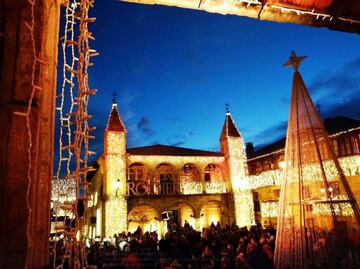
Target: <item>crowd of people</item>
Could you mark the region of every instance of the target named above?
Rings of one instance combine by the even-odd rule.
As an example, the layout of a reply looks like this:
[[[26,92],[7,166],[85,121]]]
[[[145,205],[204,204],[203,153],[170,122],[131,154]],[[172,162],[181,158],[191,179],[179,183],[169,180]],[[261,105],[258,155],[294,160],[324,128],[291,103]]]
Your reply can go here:
[[[213,224],[199,232],[195,230],[187,223],[182,227],[172,225],[169,229],[165,237],[159,240],[156,232],[147,232],[143,233],[139,227],[134,233],[121,233],[114,236],[113,240],[108,241],[104,241],[95,240],[90,243],[87,249],[87,261],[89,265],[97,266],[98,269],[112,268],[137,269],[143,268],[166,269],[180,269],[184,268],[189,269],[211,269],[215,268],[232,269],[272,269],[275,244],[275,230],[271,229],[259,232],[255,230],[249,231],[246,227],[240,228],[236,225],[221,227],[219,223]]]

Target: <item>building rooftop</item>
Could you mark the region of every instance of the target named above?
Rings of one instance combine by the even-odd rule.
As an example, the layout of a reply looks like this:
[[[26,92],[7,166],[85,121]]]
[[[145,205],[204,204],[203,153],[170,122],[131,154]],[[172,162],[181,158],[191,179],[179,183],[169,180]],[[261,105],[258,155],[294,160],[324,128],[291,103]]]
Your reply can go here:
[[[109,131],[118,131],[122,132],[126,131],[125,127],[120,117],[120,115],[118,111],[116,103],[114,103],[112,107],[112,110],[109,116],[108,122],[106,128]]]
[[[353,119],[346,117],[340,116],[336,116],[338,117],[329,118],[325,119],[324,122],[325,127],[328,132],[329,135],[331,135],[358,127],[360,127],[360,121],[355,119]],[[267,154],[280,150],[285,148],[286,138],[284,137],[280,139],[255,151],[254,155],[251,157],[254,158]]]
[[[220,152],[216,152],[193,149],[171,146],[156,144],[157,145],[146,146],[142,147],[128,148],[126,152],[132,155],[151,155],[172,156],[223,156]]]
[[[228,112],[227,111],[225,120],[220,137],[220,140],[222,140],[226,137],[241,137],[240,133],[235,124],[231,116],[230,112]]]

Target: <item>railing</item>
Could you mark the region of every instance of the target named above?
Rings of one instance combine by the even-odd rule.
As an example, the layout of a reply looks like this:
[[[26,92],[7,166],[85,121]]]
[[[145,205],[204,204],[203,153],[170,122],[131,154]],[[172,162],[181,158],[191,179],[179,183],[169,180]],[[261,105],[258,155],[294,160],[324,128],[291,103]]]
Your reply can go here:
[[[178,183],[172,182],[163,182],[159,184],[158,188],[152,188],[149,186],[147,181],[138,181],[134,182],[127,182],[127,195],[130,196],[156,195],[182,195],[205,194],[209,194],[226,193],[226,186],[225,182],[206,182],[204,183],[199,181],[191,182],[182,182]]]

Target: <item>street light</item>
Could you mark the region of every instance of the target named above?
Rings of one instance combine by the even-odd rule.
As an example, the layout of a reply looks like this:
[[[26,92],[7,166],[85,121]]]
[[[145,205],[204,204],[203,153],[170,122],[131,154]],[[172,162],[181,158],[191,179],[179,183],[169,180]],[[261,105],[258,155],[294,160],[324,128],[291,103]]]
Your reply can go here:
[[[285,162],[284,161],[280,161],[279,164],[279,166],[282,170],[285,166]]]
[[[118,191],[121,187],[121,181],[119,178],[114,182],[114,186],[116,190],[115,196],[118,197]]]

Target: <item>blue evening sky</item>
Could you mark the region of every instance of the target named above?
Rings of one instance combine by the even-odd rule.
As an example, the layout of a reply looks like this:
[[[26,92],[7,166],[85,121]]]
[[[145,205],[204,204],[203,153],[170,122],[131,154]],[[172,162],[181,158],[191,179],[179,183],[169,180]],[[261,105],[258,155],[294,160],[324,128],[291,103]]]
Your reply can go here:
[[[256,147],[271,142],[285,134],[291,88],[292,69],[281,67],[287,60],[293,48],[298,55],[307,55],[308,59],[299,68],[315,102],[319,102],[323,117],[342,115],[360,119],[359,101],[360,65],[359,35],[291,24],[283,24],[227,15],[213,14],[199,11],[162,6],[123,3],[115,0],[98,0],[90,14],[98,18],[90,27],[97,40],[91,43],[101,54],[95,60],[90,75],[90,88],[98,88],[98,94],[90,101],[90,111],[94,116],[92,123],[97,126],[97,140],[92,144],[99,155],[102,151],[102,136],[111,107],[112,93],[116,91],[119,110],[128,132],[128,147],[151,145],[156,143],[208,150],[218,150],[218,140],[225,117],[225,103],[230,103],[230,111],[246,142],[252,141]]]

